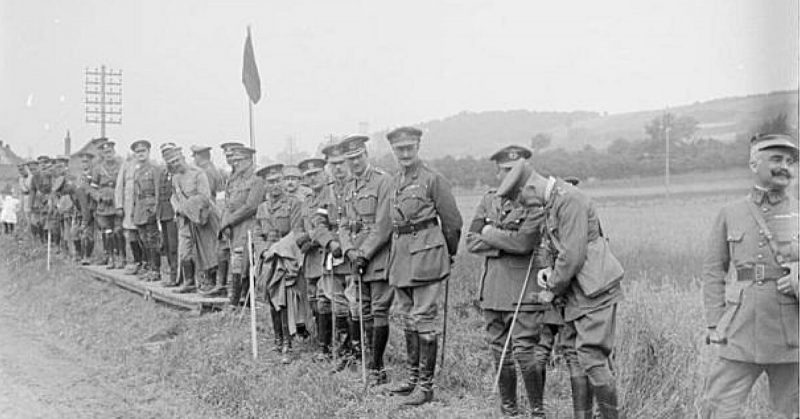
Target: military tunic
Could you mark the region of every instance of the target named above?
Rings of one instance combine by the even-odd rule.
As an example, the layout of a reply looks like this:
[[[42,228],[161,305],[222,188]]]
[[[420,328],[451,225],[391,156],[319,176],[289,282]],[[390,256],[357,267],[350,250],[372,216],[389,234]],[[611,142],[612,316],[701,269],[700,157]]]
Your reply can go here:
[[[719,358],[713,365],[705,390],[706,413],[704,417],[726,417],[738,414],[755,380],[765,371],[769,376],[771,399],[774,407],[788,416],[798,413],[798,300],[796,295],[787,295],[777,290],[777,279],[786,275],[771,249],[765,232],[759,226],[750,210],[760,213],[770,231],[780,259],[787,263],[796,263],[798,259],[798,236],[800,229],[798,214],[798,200],[783,193],[776,193],[754,188],[748,197],[724,207],[719,214],[712,228],[703,268],[703,288],[706,323],[728,341],[719,347]]]
[[[115,228],[121,228],[121,217],[116,221],[117,210],[115,204],[115,189],[117,180],[121,167],[121,161],[115,157],[104,161],[94,166],[91,173],[91,179],[92,195],[97,205],[96,212],[98,223],[101,229],[105,230]]]
[[[437,332],[438,303],[441,281],[449,276],[451,259],[457,252],[463,222],[449,184],[442,175],[430,169],[421,161],[412,167],[402,170],[393,179],[390,211],[393,228],[389,268],[389,282],[395,287],[400,311],[406,318],[406,330],[428,333]]]
[[[170,269],[171,275],[176,275],[177,271],[177,251],[178,247],[177,228],[174,210],[170,201],[173,193],[172,180],[172,174],[167,170],[163,170],[158,181],[158,202],[156,212],[158,221],[161,226],[161,236],[162,252],[166,255]]]
[[[159,185],[161,176],[164,169],[148,161],[134,165],[132,212],[132,221],[134,226],[138,229],[140,238],[145,247],[152,251],[154,251],[160,247],[160,240],[158,228],[158,219]]]
[[[350,180],[338,181],[333,179],[323,188],[322,207],[315,216],[317,225],[327,227],[315,229],[312,239],[318,243],[323,252],[323,287],[333,303],[332,310],[337,317],[345,317],[358,310],[358,301],[351,292],[346,292],[348,285],[348,277],[353,271],[346,257],[336,258],[329,252],[331,242],[342,243],[341,234],[348,234],[341,227],[344,222],[346,202],[347,186]]]
[[[172,178],[173,190],[171,202],[176,214],[178,234],[178,251],[180,262],[193,260],[198,268],[202,270],[212,269],[217,266],[217,235],[219,228],[219,217],[213,209],[208,181],[203,171],[191,165],[187,165],[183,173],[174,173]]]
[[[254,229],[256,212],[265,195],[265,187],[263,182],[256,174],[252,165],[245,170],[234,172],[228,180],[225,189],[225,201],[222,214],[221,227],[231,226],[231,244],[235,258],[231,268],[232,273],[246,273],[249,266],[249,257],[243,253],[247,246],[247,232]]]

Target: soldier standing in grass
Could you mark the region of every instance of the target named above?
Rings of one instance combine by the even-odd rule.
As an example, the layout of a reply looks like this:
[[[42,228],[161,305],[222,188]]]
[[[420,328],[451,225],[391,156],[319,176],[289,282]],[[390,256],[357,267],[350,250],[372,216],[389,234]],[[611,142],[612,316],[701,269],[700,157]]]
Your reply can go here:
[[[368,358],[364,360],[369,371],[371,386],[384,384],[389,381],[382,362],[389,335],[388,317],[395,291],[389,286],[388,269],[390,245],[392,230],[389,209],[391,197],[391,176],[370,164],[365,144],[370,138],[360,135],[351,135],[341,141],[340,146],[344,152],[351,176],[346,190],[345,223],[342,236],[342,248],[353,269],[351,288],[359,309],[351,314],[350,327],[351,343],[354,354],[360,354],[360,339],[364,339]],[[359,316],[363,316],[364,336],[360,336],[361,329]],[[361,307],[358,306],[359,280],[361,291]]]
[[[309,158],[300,162],[298,166],[302,173],[312,192],[303,203],[302,208],[303,232],[297,236],[296,243],[303,255],[302,273],[306,279],[308,299],[316,324],[318,345],[321,357],[326,359],[329,355],[332,336],[331,300],[333,296],[330,290],[330,284],[326,284],[322,279],[325,250],[321,243],[330,236],[327,220],[327,211],[325,207],[329,195],[324,170],[325,160],[318,158]]]
[[[551,293],[565,300],[564,313],[565,324],[560,331],[562,343],[566,348],[565,357],[570,370],[574,413],[575,418],[592,418],[592,401],[596,399],[602,418],[613,419],[619,417],[616,385],[609,361],[614,342],[617,305],[624,297],[619,281],[622,276],[590,278],[593,283],[602,283],[587,295],[577,277],[584,267],[588,265],[589,246],[605,245],[600,223],[593,202],[578,189],[563,180],[541,175],[524,161],[517,161],[496,192],[498,196],[509,198],[516,195],[523,204],[529,207],[543,207],[545,215],[545,233],[542,238],[546,244],[545,250],[556,256],[551,267],[538,272],[539,282]],[[591,262],[602,262],[606,259]]]
[[[768,375],[770,399],[773,408],[787,417],[795,418],[798,414],[798,236],[798,200],[786,193],[797,173],[798,147],[793,139],[786,135],[758,135],[752,138],[749,163],[754,179],[754,185],[748,197],[723,208],[712,227],[703,269],[703,291],[709,342],[720,345],[718,355],[706,379],[701,417],[709,419],[740,417],[748,394],[762,372]]]
[[[256,258],[289,233],[302,231],[302,213],[300,200],[294,195],[290,195],[285,191],[283,181],[283,165],[278,163],[270,165],[258,170],[256,174],[265,179],[267,193],[266,200],[259,205],[256,215],[256,222],[253,235]],[[295,327],[290,327],[287,301],[283,301],[283,306],[275,307],[270,298],[270,311],[275,339],[275,350],[282,353],[284,363],[290,362],[290,354],[292,346],[292,337],[290,331]],[[246,296],[248,283],[243,281],[241,288],[241,293]],[[297,286],[296,282],[290,286]]]
[[[393,231],[389,267],[389,280],[395,291],[398,302],[398,311],[405,319],[405,335],[409,381],[391,390],[393,394],[408,395],[400,402],[405,405],[420,405],[431,401],[433,396],[433,383],[438,347],[438,301],[444,288],[443,283],[449,276],[453,259],[457,251],[463,222],[449,184],[442,175],[429,168],[419,157],[421,130],[411,127],[400,127],[388,133],[387,138],[400,167],[392,182],[390,213]]]
[[[341,234],[347,233],[343,228],[346,203],[346,192],[350,177],[349,171],[345,162],[344,152],[338,142],[333,142],[323,147],[322,152],[326,158],[326,165],[330,175],[330,180],[326,186],[327,196],[322,214],[323,222],[328,228],[327,234],[321,234],[318,240],[325,253],[325,258],[323,279],[324,283],[330,282],[329,289],[333,296],[333,305],[332,309],[334,317],[332,328],[336,335],[332,337],[338,346],[336,350],[338,355],[344,359],[350,358],[352,354],[351,339],[349,325],[350,313],[358,309],[358,301],[354,294],[347,292],[348,286],[348,280],[352,272],[351,266],[343,256],[343,251],[341,245]]]
[[[544,223],[544,213],[541,207],[525,207],[516,200],[516,195],[506,198],[497,196],[494,189],[484,195],[478,206],[466,237],[466,245],[470,252],[483,256],[479,298],[485,319],[488,338],[494,356],[496,368],[500,369],[499,390],[502,414],[512,416],[519,414],[517,406],[517,375],[514,360],[519,365],[533,417],[545,418],[543,399],[547,366],[555,339],[558,324],[563,322],[551,303],[542,301],[538,297],[542,289],[534,281],[530,281],[522,299],[514,328],[510,347],[506,349],[503,365],[499,365],[525,279],[531,276],[535,278],[538,270],[549,266],[533,253],[540,248],[541,234]],[[517,161],[530,159],[532,152],[524,147],[512,145],[501,149],[489,158],[496,163],[498,176],[502,180]]]
[[[216,286],[205,294],[209,296],[222,296],[228,290],[229,303],[234,307],[238,305],[243,282],[249,283],[249,273],[252,268],[249,261],[247,232],[254,229],[256,212],[260,203],[264,200],[265,190],[263,182],[255,173],[253,158],[255,150],[244,146],[239,146],[230,150],[231,154],[229,160],[234,170],[225,185],[225,200],[222,210],[222,216],[218,236],[221,244],[225,244],[227,248],[232,250],[228,255],[233,255],[233,259],[223,260],[221,257],[218,261],[223,268],[217,269]],[[226,290],[226,277],[229,267],[231,272],[231,283]],[[223,251],[217,253],[223,255]]]
[[[137,140],[131,145],[131,149],[134,153],[134,158],[132,162],[134,168],[132,213],[132,222],[136,227],[138,236],[141,242],[141,247],[143,263],[140,269],[140,279],[151,282],[160,280],[161,258],[159,251],[161,246],[160,239],[158,209],[160,181],[164,171],[162,167],[155,165],[150,159],[151,143],[146,140]]]
[[[122,164],[122,160],[115,155],[115,142],[108,140],[99,143],[98,147],[102,155],[102,161],[95,165],[91,173],[91,194],[97,204],[95,215],[102,239],[103,247],[106,254],[107,269],[120,269],[124,267],[124,257],[125,241],[122,232],[122,217],[121,210],[118,211],[115,205],[115,194],[116,184]]]
[[[211,193],[205,173],[200,169],[187,163],[181,149],[176,147],[166,153],[165,160],[172,175],[173,192],[171,202],[176,215],[178,235],[178,250],[184,281],[182,287],[176,290],[177,293],[191,293],[197,291],[195,279],[196,270],[208,272],[214,270],[217,265],[217,235],[219,231],[219,219],[217,213],[212,209]]]

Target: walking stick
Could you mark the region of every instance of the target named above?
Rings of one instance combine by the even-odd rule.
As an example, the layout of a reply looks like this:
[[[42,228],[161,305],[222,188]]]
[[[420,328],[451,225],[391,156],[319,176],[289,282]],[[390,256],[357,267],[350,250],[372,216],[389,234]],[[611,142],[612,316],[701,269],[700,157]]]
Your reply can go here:
[[[444,310],[443,326],[442,335],[441,357],[439,370],[440,372],[444,370],[445,351],[446,345],[447,330],[448,308],[449,284],[449,275],[445,280]]]
[[[51,260],[51,231],[49,228],[47,231],[47,249],[46,270],[50,272]]]
[[[364,328],[363,315],[362,281],[362,272],[358,269],[356,275],[358,282],[358,293],[359,315],[359,320],[360,334],[361,336],[360,341],[361,359],[362,381],[366,387],[367,384],[366,375],[366,362],[365,343],[364,341],[366,337]]]
[[[498,368],[496,374],[492,390],[493,392],[497,392],[500,376],[500,375],[507,351],[513,332],[514,327],[520,308],[524,296],[526,292],[532,269],[535,257],[532,252],[524,283],[518,299],[506,339],[497,368]]]
[[[248,230],[248,255],[250,264],[249,275],[249,297],[251,309],[251,331],[252,349],[253,359],[257,359],[258,355],[257,329],[256,314],[255,289],[255,275],[254,258],[252,240],[252,232]]]

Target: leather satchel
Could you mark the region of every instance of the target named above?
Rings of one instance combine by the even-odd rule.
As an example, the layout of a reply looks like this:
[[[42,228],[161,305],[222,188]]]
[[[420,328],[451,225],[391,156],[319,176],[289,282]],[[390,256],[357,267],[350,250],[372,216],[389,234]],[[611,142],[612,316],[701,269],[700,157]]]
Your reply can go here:
[[[587,297],[595,297],[617,286],[621,281],[624,275],[624,270],[620,262],[611,252],[607,238],[601,235],[596,239],[589,242],[587,246],[587,250],[586,259],[581,269],[576,276],[580,287]]]

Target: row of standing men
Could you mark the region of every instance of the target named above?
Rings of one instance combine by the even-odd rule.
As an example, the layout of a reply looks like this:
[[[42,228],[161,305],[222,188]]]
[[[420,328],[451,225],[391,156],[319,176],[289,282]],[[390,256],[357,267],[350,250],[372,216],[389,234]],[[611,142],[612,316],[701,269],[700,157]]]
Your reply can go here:
[[[124,269],[146,281],[158,281],[180,293],[199,292],[208,296],[227,296],[233,308],[248,294],[250,269],[257,272],[269,302],[276,348],[289,363],[293,336],[307,334],[308,323],[314,321],[321,359],[337,354],[337,371],[358,360],[363,340],[370,384],[383,385],[390,381],[382,362],[389,336],[389,313],[391,305],[403,317],[408,379],[386,391],[404,397],[403,404],[416,405],[431,401],[440,330],[440,301],[461,239],[462,219],[447,180],[423,163],[419,156],[422,132],[413,126],[392,130],[387,137],[401,170],[391,176],[370,163],[364,135],[350,135],[321,149],[324,157],[303,160],[297,167],[274,164],[256,169],[253,149],[232,141],[221,145],[231,174],[223,175],[210,161],[210,147],[192,147],[195,164],[188,164],[181,148],[170,142],[160,145],[165,168],[150,160],[151,143],[142,139],[131,144],[132,158],[124,163],[116,154],[114,142],[104,138],[93,140],[99,154],[81,153],[81,175],[72,181],[66,170],[67,159],[40,157],[23,171],[29,197],[31,233],[45,241],[48,234],[59,244],[65,236],[82,264],[92,263],[95,236],[102,238],[103,262],[111,269]],[[561,344],[570,369],[575,417],[592,417],[593,399],[605,418],[617,417],[616,391],[608,359],[613,345],[616,306],[623,296],[618,285],[597,297],[578,296],[579,306],[568,307],[570,298],[558,298],[556,306],[540,296],[548,284],[541,279],[522,289],[538,271],[575,274],[580,265],[569,251],[600,228],[592,203],[567,181],[552,179],[549,193],[560,212],[550,222],[579,223],[581,214],[588,213],[590,231],[580,236],[561,235],[558,249],[549,238],[544,203],[523,204],[518,198],[521,182],[506,182],[500,191],[491,190],[482,198],[465,238],[468,251],[482,256],[480,297],[489,341],[496,362],[502,413],[518,414],[516,361],[520,369],[533,416],[544,417],[543,397],[547,365],[554,346]],[[502,180],[515,164],[532,157],[525,147],[507,146],[491,156]],[[167,255],[170,276],[161,280],[161,254]],[[563,296],[580,291],[562,284],[558,293]],[[286,258],[296,260],[296,269],[275,263]],[[217,193],[223,191],[225,197],[217,203]]]

